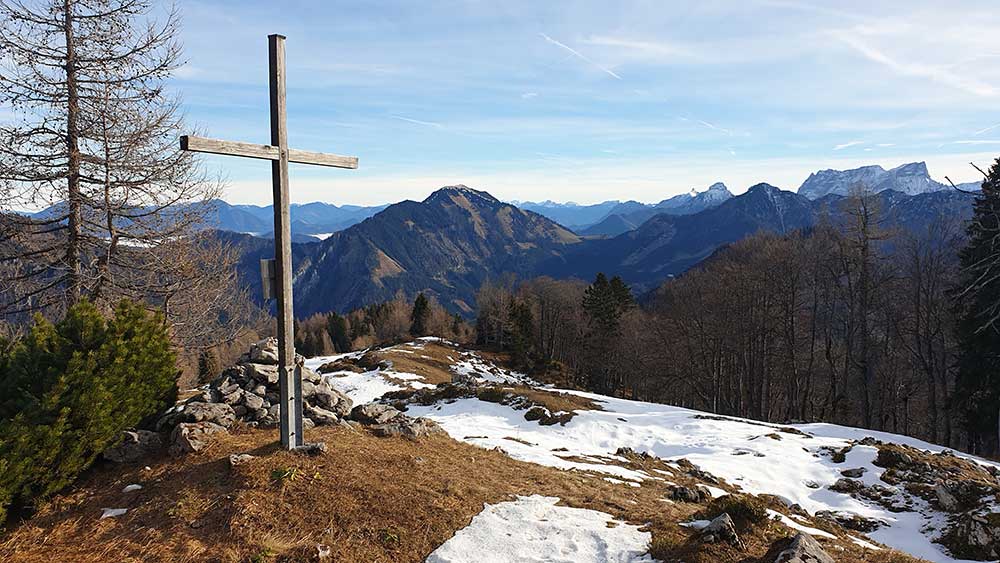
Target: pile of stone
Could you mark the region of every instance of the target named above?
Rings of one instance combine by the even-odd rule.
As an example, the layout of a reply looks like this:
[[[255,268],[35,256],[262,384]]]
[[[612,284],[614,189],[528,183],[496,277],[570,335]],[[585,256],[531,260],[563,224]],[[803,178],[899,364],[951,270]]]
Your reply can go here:
[[[276,338],[268,338],[252,345],[236,365],[226,369],[197,395],[168,411],[158,420],[157,431],[172,431],[171,446],[173,453],[184,453],[191,450],[191,438],[214,433],[230,427],[238,421],[249,427],[276,427],[279,423],[280,403],[277,346]],[[302,373],[303,423],[305,429],[320,425],[338,424],[349,414],[353,405],[351,399],[331,386],[325,378],[302,365],[303,359],[297,355],[296,362]]]
[[[278,383],[277,339],[269,338],[252,345],[235,366],[228,368],[191,398],[174,406],[159,418],[154,432],[143,430],[128,431],[117,445],[103,453],[106,459],[120,463],[130,463],[161,450],[165,444],[171,455],[181,455],[202,450],[215,435],[227,433],[238,422],[247,427],[273,428],[279,425],[280,399]],[[341,424],[369,426],[377,436],[399,436],[413,439],[445,432],[435,423],[427,419],[409,417],[392,406],[375,404],[354,406],[350,398],[330,385],[327,379],[304,366],[302,356],[296,356],[296,363],[302,372],[303,428],[307,429],[317,426]]]

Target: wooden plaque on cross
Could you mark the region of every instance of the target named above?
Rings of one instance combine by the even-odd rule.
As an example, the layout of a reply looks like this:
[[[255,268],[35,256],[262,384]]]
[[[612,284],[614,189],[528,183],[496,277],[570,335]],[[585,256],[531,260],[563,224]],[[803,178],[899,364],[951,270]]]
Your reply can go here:
[[[290,149],[287,145],[284,35],[268,35],[269,59],[270,124],[271,145],[264,145],[191,136],[181,136],[181,150],[271,160],[274,209],[275,258],[273,266],[273,290],[277,303],[278,362],[280,397],[280,434],[283,447],[293,449],[304,445],[302,424],[301,369],[295,362],[293,327],[294,323],[292,279],[290,217],[290,201],[288,171],[288,162],[342,168],[357,169],[358,158]]]

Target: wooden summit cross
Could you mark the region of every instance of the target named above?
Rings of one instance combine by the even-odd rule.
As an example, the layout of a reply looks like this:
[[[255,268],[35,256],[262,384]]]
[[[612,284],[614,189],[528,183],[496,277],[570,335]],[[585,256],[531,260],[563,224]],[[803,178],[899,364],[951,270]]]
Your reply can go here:
[[[265,299],[269,297],[268,274],[272,264],[274,269],[273,283],[277,300],[278,364],[280,395],[280,430],[282,447],[294,449],[304,445],[302,424],[301,369],[296,365],[294,348],[291,247],[288,168],[288,162],[354,169],[358,166],[358,158],[288,149],[287,145],[284,35],[268,35],[271,145],[264,145],[211,139],[193,136],[181,136],[181,150],[271,160],[274,206],[275,261],[261,264],[265,269]]]

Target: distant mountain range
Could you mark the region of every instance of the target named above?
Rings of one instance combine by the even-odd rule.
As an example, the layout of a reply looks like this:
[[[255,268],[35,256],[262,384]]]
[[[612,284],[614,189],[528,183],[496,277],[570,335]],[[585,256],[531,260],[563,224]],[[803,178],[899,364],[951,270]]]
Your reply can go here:
[[[401,292],[410,298],[420,291],[434,296],[453,312],[472,313],[476,292],[483,282],[509,273],[524,278],[540,275],[591,280],[598,271],[621,276],[638,291],[646,291],[699,263],[723,246],[762,230],[780,233],[813,226],[824,216],[838,221],[842,201],[859,182],[879,191],[880,207],[890,222],[904,230],[919,232],[938,216],[964,220],[970,216],[974,195],[955,190],[931,179],[924,163],[914,163],[888,170],[874,165],[847,171],[824,170],[811,175],[795,193],[762,183],[735,197],[722,183],[651,204],[610,201],[593,205],[557,204],[551,202],[512,204],[503,202],[487,193],[460,185],[441,188],[421,202],[409,201],[378,207],[338,206],[320,203],[292,206],[296,314],[302,316],[333,310],[342,311],[389,299]],[[218,236],[242,250],[241,275],[256,297],[260,295],[259,258],[273,255],[271,208],[212,202]],[[979,190],[977,184],[963,184],[963,190]]]
[[[845,196],[855,187],[863,186],[875,192],[890,190],[910,195],[915,195],[952,189],[950,185],[943,184],[931,179],[925,162],[916,162],[902,165],[887,171],[879,165],[867,166],[845,171],[823,170],[811,174],[799,188],[798,194],[811,199],[817,199],[830,194]],[[979,190],[979,183],[968,183],[957,186],[967,190]]]

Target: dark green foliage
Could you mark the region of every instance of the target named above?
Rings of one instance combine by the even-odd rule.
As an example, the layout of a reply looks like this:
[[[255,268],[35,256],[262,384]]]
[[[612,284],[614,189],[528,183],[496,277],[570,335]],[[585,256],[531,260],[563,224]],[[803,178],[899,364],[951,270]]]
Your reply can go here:
[[[210,348],[200,352],[198,363],[198,381],[202,383],[210,382],[222,372],[223,366],[218,354],[214,348]]]
[[[348,333],[348,325],[346,319],[333,311],[328,318],[327,325],[327,331],[334,347],[334,352],[341,353],[351,351],[351,339]]]
[[[713,499],[707,507],[698,514],[699,519],[711,520],[724,513],[728,513],[732,519],[738,530],[744,530],[755,524],[762,523],[768,519],[767,506],[764,501],[755,496],[742,494],[729,494]]]
[[[149,314],[138,304],[123,302],[116,307],[113,318],[105,319],[91,304],[84,302],[72,307],[64,320],[54,325],[38,317],[33,328],[0,361],[0,521],[11,503],[27,504],[56,492],[73,482],[94,460],[99,453],[114,444],[123,431],[164,408],[175,398],[176,360],[162,316]]]
[[[629,287],[616,275],[609,282],[602,271],[597,274],[594,282],[586,289],[583,301],[583,307],[589,317],[593,330],[603,335],[611,335],[617,332],[621,318],[635,303]]]
[[[528,369],[530,365],[530,356],[534,329],[534,320],[530,305],[520,300],[516,300],[511,303],[509,316],[510,320],[510,333],[507,340],[513,363],[517,369]]]
[[[414,302],[410,318],[411,324],[409,331],[411,335],[417,337],[426,335],[427,327],[427,323],[430,313],[429,302],[423,293],[419,293]]]
[[[965,422],[970,435],[971,451],[984,454],[996,454],[1000,449],[998,430],[998,411],[1000,407],[1000,319],[1000,278],[996,275],[1000,264],[1000,158],[991,168],[974,205],[974,216],[967,229],[968,243],[961,253],[962,277],[958,291],[961,316],[958,329],[958,336],[962,352],[959,369],[956,404],[965,410]]]

